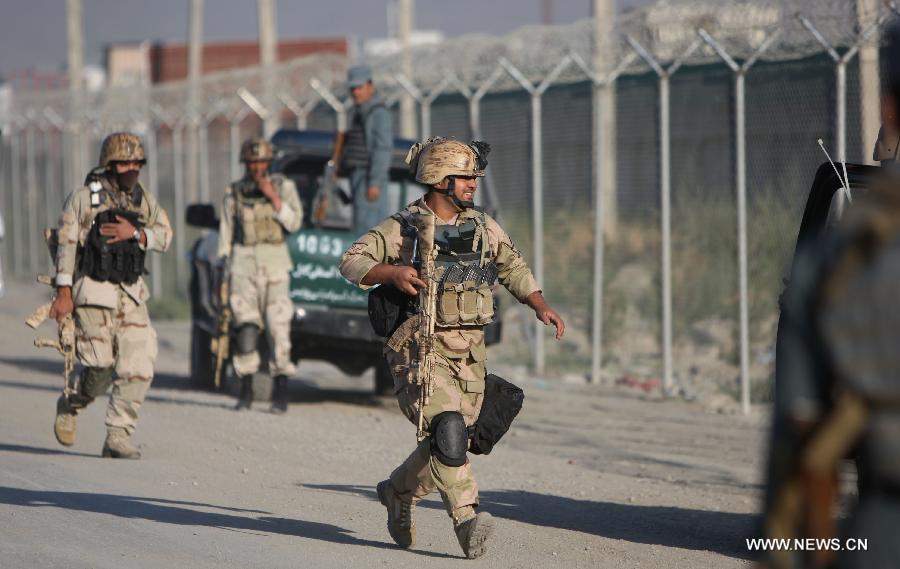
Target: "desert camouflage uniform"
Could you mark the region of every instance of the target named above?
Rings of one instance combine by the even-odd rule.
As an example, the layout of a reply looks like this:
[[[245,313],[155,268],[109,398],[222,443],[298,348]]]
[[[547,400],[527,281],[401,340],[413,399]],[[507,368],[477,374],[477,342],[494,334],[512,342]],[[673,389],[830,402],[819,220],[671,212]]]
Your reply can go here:
[[[72,415],[104,393],[112,384],[112,392],[107,409],[106,424],[109,431],[120,430],[131,436],[134,432],[138,413],[152,381],[157,350],[157,336],[151,325],[146,303],[151,295],[142,277],[132,284],[119,284],[98,281],[81,274],[77,265],[78,247],[84,245],[95,216],[102,211],[117,207],[137,212],[146,238],[145,250],[167,251],[172,239],[172,230],[168,217],[152,195],[142,189],[140,204],[136,205],[127,192],[120,192],[106,176],[99,179],[106,198],[104,203],[92,206],[92,190],[85,186],[68,195],[59,222],[59,244],[56,261],[56,286],[71,286],[75,311],[77,356],[83,367],[79,394],[68,401]]]
[[[484,394],[486,349],[482,326],[436,328],[437,361],[432,393],[424,412],[426,428],[435,415],[445,411],[461,412],[468,427],[478,419]],[[478,490],[469,461],[459,467],[447,466],[432,456],[429,439],[426,438],[390,476],[390,482],[399,496],[415,503],[435,489],[439,491],[449,514],[456,523],[459,511],[478,504]],[[519,302],[540,289],[526,263],[505,232],[495,220],[475,209],[466,209],[451,224],[461,225],[471,219],[480,220],[473,245],[473,251],[480,250],[485,227],[488,240],[487,259],[497,264],[499,280]],[[369,287],[360,283],[364,276],[378,263],[412,265],[412,238],[401,236],[401,223],[393,218],[389,218],[357,240],[343,256],[341,271],[346,278],[364,289]],[[383,351],[393,375],[395,390],[401,410],[412,423],[418,423],[419,388],[409,366],[418,350],[413,338],[399,346],[390,341]],[[443,224],[421,199],[408,206],[408,211],[439,225]]]
[[[273,376],[290,375],[295,371],[291,360],[290,327],[293,309],[289,293],[289,276],[292,266],[285,237],[300,228],[302,221],[302,208],[294,182],[280,175],[272,175],[271,180],[282,201],[282,208],[276,212],[268,199],[263,196],[252,198],[241,198],[240,222],[245,240],[232,246],[237,206],[236,192],[254,189],[254,183],[247,177],[227,187],[221,215],[218,253],[219,257],[231,256],[231,291],[230,302],[236,327],[249,323],[267,331],[271,339],[272,355],[270,370]],[[257,372],[261,364],[259,353],[255,351],[247,354],[235,354],[233,358],[234,371],[241,377]],[[269,227],[269,236],[248,237],[257,227]]]

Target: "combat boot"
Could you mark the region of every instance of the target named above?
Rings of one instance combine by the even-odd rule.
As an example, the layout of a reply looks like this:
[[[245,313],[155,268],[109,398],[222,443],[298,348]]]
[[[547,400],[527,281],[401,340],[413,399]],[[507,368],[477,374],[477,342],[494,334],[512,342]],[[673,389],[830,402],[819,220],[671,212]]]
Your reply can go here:
[[[486,551],[486,542],[489,536],[493,533],[494,525],[493,517],[488,512],[481,512],[455,524],[454,528],[459,542],[467,559],[474,559],[483,555]]]
[[[76,427],[76,415],[75,410],[70,407],[67,396],[64,392],[57,401],[57,407],[54,428],[54,433],[57,440],[61,445],[67,446],[71,446],[75,443]]]
[[[409,548],[414,545],[416,532],[413,516],[414,505],[409,501],[400,498],[388,479],[377,484],[377,493],[380,501],[387,509],[388,515],[387,528],[392,539],[402,548]]]
[[[271,412],[277,414],[286,413],[288,406],[288,396],[287,377],[282,375],[281,375],[274,378],[274,386],[272,395]]]
[[[140,451],[129,443],[129,436],[123,429],[109,429],[107,436],[102,452],[102,456],[106,458],[140,459],[141,455]]]
[[[238,411],[243,410],[247,410],[251,408],[253,399],[252,382],[252,375],[241,376],[241,383],[240,392],[237,404],[235,405],[234,409]]]

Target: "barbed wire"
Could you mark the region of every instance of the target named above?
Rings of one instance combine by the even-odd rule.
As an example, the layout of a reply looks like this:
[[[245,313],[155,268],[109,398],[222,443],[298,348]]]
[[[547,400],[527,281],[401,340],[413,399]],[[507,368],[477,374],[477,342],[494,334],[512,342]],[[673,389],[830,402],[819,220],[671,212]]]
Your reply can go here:
[[[645,59],[633,57],[631,41],[636,42],[661,63],[680,59],[687,65],[721,63],[716,50],[705,42],[698,44],[698,31],[705,30],[733,59],[749,59],[775,33],[779,40],[768,47],[761,59],[772,61],[801,58],[823,53],[827,46],[837,50],[850,48],[861,42],[876,43],[877,34],[862,38],[874,23],[897,10],[888,3],[876,3],[871,13],[858,15],[855,3],[844,0],[767,0],[724,2],[708,0],[685,2],[660,2],[647,8],[629,11],[616,19],[616,40],[607,42],[611,69],[628,57],[632,60],[625,73],[643,73],[651,70]],[[573,57],[584,65],[568,65],[558,71],[553,84],[585,81],[594,50],[594,23],[589,18],[569,25],[524,27],[502,37],[472,34],[413,49],[413,76],[405,79],[427,94],[440,85],[445,92],[474,92],[489,82],[487,93],[521,89],[521,83],[509,73],[497,72],[501,61],[506,61],[532,83],[539,84],[565,57]],[[200,82],[200,109],[189,109],[191,83],[186,80],[168,82],[141,88],[108,86],[99,91],[85,93],[84,113],[97,127],[132,122],[140,115],[134,109],[158,109],[158,115],[189,114],[196,122],[212,108],[227,116],[241,111],[245,103],[236,93],[242,89],[259,97],[264,93],[265,68],[258,66],[205,74]],[[347,59],[337,54],[317,54],[277,64],[273,70],[275,100],[264,103],[296,112],[321,99],[321,92],[310,86],[313,78],[334,93],[346,93],[343,82]],[[0,120],[7,124],[20,118],[50,111],[71,121],[70,94],[66,89],[16,95]],[[404,91],[399,56],[384,56],[371,59],[381,90],[390,103],[396,101]]]

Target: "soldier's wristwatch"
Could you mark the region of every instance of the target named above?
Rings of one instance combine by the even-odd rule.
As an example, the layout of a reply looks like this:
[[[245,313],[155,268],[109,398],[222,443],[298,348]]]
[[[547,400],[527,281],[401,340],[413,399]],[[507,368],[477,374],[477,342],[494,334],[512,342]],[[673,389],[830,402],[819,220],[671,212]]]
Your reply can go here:
[[[141,235],[141,230],[139,229],[135,229],[132,236],[132,239],[136,241],[140,241]]]

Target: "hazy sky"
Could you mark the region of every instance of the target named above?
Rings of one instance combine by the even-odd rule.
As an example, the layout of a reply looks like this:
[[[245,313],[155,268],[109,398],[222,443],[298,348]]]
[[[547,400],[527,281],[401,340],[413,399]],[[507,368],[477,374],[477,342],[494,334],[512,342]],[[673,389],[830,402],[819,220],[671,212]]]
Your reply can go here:
[[[101,63],[104,46],[110,42],[147,40],[187,41],[189,0],[82,0],[86,63]],[[0,74],[28,68],[59,69],[66,61],[65,0],[0,0]],[[388,0],[276,0],[279,37],[348,36],[362,38],[383,37],[387,34],[386,11]],[[473,32],[504,34],[524,25],[539,23],[542,16],[542,0],[416,0],[415,24],[418,29],[437,29],[451,37]],[[257,35],[256,0],[205,0],[204,35],[206,40],[255,39]],[[589,16],[592,0],[553,0],[554,23],[569,23]],[[620,8],[647,4],[651,0],[617,0]]]

